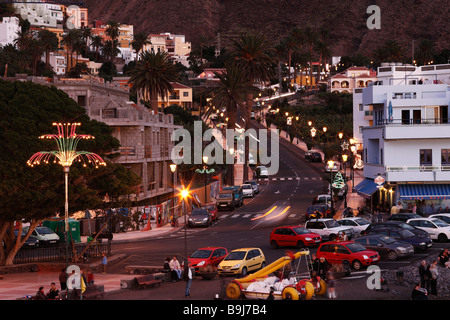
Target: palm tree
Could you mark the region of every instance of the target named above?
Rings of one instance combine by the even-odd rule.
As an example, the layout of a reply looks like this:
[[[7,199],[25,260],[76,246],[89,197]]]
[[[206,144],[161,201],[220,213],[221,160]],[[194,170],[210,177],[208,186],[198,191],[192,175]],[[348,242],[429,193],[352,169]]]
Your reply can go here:
[[[74,44],[80,41],[81,36],[80,34],[80,30],[78,29],[70,29],[64,34],[61,42],[66,48],[67,67],[66,69],[67,73],[72,67],[72,62],[71,64],[73,51]],[[70,60],[69,58],[70,55]]]
[[[433,41],[428,39],[425,39],[420,42],[418,46],[418,50],[416,56],[416,58],[418,65],[424,65],[428,63],[434,59],[435,54],[434,49],[434,45]]]
[[[137,33],[133,35],[133,39],[131,43],[133,49],[136,51],[137,59],[139,59],[139,55],[140,53],[146,45],[151,44],[151,42],[148,37],[148,34],[143,32],[139,33]]]
[[[313,67],[312,64],[313,54],[313,50],[314,46],[317,41],[317,37],[318,37],[317,33],[312,29],[313,28],[309,26],[304,29],[304,41],[307,45],[309,49],[310,65],[310,74],[309,79],[310,83],[309,87],[312,87],[312,76],[313,70],[312,72]]]
[[[43,45],[40,40],[34,38],[30,40],[27,50],[32,59],[32,69],[33,75],[37,75],[37,64],[41,57],[44,51]]]
[[[231,54],[234,58],[237,64],[244,72],[247,76],[250,83],[260,83],[268,81],[272,75],[276,61],[273,54],[275,50],[268,43],[265,37],[262,33],[256,33],[246,32],[239,35],[237,39],[232,42],[231,47]],[[246,130],[250,128],[250,116],[253,103],[253,94],[249,92],[246,97],[245,120],[245,128]],[[245,154],[244,177],[244,181],[248,179],[248,166],[246,165],[248,161],[249,146],[245,143]]]
[[[172,94],[173,90],[172,82],[176,82],[178,79],[178,75],[176,67],[169,59],[168,53],[164,52],[152,52],[146,51],[141,54],[141,59],[137,61],[135,67],[130,70],[131,76],[128,82],[132,84],[133,90],[145,101],[150,101],[152,110],[156,113],[158,112],[158,97],[165,98],[169,93]]]
[[[88,43],[92,38],[92,28],[86,26],[81,29],[81,38],[84,42],[85,46],[85,57],[87,57],[88,53]]]
[[[102,37],[98,35],[94,35],[91,39],[91,46],[95,48],[96,56],[96,62],[98,59],[98,53],[100,48],[103,47],[103,41]]]
[[[46,59],[46,68],[48,71],[49,67],[49,64],[50,52],[57,50],[59,45],[59,41],[55,33],[52,32],[45,29],[38,31],[38,38],[41,42],[45,53]]]
[[[389,62],[401,62],[404,60],[405,54],[403,49],[399,43],[395,40],[387,40],[384,45],[384,47],[386,51],[387,56],[386,57]]]
[[[27,30],[23,31],[17,31],[16,33],[16,37],[14,40],[14,45],[15,45],[17,49],[21,51],[26,49],[28,45],[31,38],[31,35],[29,31]]]
[[[323,58],[325,62],[324,65],[326,63],[326,59],[330,56],[331,56],[331,51],[329,46],[326,40],[319,40],[316,44],[316,50],[319,55],[319,64],[316,76],[316,83],[317,85],[320,79],[320,73],[322,69],[321,67],[323,64],[322,65],[322,60]]]
[[[113,46],[114,44],[114,40],[117,40],[119,33],[120,23],[112,20],[108,22],[108,26],[105,31],[106,35],[110,37],[111,52],[114,52]],[[111,54],[110,59],[111,57],[111,62],[113,62],[113,57]]]
[[[107,57],[109,57],[110,58],[110,62],[113,63],[112,61],[115,56],[120,53],[120,50],[118,49],[119,45],[118,40],[116,39],[112,41],[111,40],[107,40],[101,48],[102,55],[106,58]]]
[[[244,102],[249,95],[255,94],[260,90],[254,86],[254,82],[249,78],[245,70],[241,66],[234,62],[225,64],[225,72],[221,73],[213,72],[219,80],[216,85],[207,93],[213,95],[213,104],[220,109],[225,108],[228,118],[227,128],[230,129],[235,130],[236,119],[237,117],[237,110],[245,111],[246,107]],[[228,181],[230,185],[234,184],[233,170],[229,170]]]

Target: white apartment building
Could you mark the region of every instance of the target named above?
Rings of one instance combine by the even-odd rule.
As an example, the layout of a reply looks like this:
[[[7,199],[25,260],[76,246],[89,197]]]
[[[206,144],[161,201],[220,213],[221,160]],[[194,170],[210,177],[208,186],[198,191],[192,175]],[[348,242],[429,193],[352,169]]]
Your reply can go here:
[[[416,201],[422,208],[429,208],[434,204],[434,209],[450,207],[450,124],[449,120],[450,92],[450,65],[434,65],[415,67],[416,66],[393,64],[378,67],[378,80],[362,90],[362,105],[373,110],[372,125],[362,127],[363,145],[364,173],[365,181],[355,188],[360,195],[371,198],[379,190],[378,201],[392,204],[401,201],[404,207]],[[373,180],[380,175],[385,179],[384,187],[379,189]]]
[[[63,75],[66,73],[67,63],[65,54],[60,54],[56,52],[50,52],[49,58],[49,62],[52,67],[54,72],[58,75]],[[45,61],[45,53],[42,58],[43,61]]]
[[[47,3],[45,2],[39,3],[38,0],[31,2],[18,2],[14,3],[14,7],[17,14],[20,14],[23,19],[28,19],[32,27],[49,27],[56,28],[58,24],[62,24],[63,20],[63,12],[60,4]]]
[[[20,31],[19,23],[19,19],[16,17],[3,17],[2,21],[0,21],[0,44],[1,46],[5,46],[9,44],[14,45],[14,40],[15,40],[17,36],[17,32]]]

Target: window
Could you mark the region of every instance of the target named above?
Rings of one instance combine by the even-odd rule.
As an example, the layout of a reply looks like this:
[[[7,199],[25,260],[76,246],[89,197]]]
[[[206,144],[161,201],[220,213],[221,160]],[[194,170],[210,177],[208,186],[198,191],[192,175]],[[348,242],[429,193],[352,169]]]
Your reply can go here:
[[[423,166],[432,165],[432,149],[420,149],[420,165]]]
[[[183,92],[183,96],[186,97],[190,96],[189,95],[189,92]]]
[[[450,149],[441,149],[441,165],[444,166],[450,166]]]
[[[336,253],[341,254],[350,254],[350,253],[347,248],[343,247],[345,246],[337,245],[336,248]]]

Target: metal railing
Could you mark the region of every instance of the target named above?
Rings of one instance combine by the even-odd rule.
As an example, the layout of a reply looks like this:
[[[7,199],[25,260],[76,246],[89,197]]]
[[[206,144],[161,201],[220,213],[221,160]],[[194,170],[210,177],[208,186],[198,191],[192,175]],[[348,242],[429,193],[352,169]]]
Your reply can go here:
[[[419,118],[421,119],[413,118],[391,119],[378,119],[375,121],[375,125],[411,125],[432,124],[449,124],[449,118],[443,117],[439,117],[441,118]]]
[[[61,261],[65,261],[66,257],[66,250],[65,245],[57,245],[59,246],[47,247],[42,247],[33,249],[29,249],[23,248],[19,250],[14,259],[14,264],[40,262]],[[103,253],[107,254],[111,254],[111,247],[110,243],[101,244],[93,244],[86,250],[85,254],[88,259],[93,258],[101,258]],[[88,244],[85,243],[81,244],[75,244],[75,251],[78,256],[84,250]],[[71,261],[75,252],[70,245],[68,255],[69,255],[68,260]]]
[[[388,172],[416,172],[437,171],[450,171],[450,164],[445,164],[447,165],[435,166],[428,165],[414,166],[400,166],[396,167],[392,166],[385,166],[385,171]]]

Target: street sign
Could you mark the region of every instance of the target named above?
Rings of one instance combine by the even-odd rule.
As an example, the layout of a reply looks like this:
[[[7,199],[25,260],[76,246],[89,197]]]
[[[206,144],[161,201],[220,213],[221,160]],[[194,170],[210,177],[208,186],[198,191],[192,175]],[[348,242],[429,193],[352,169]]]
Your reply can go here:
[[[374,182],[381,186],[385,181],[385,179],[381,176],[380,175],[376,177],[374,181],[376,181]]]

